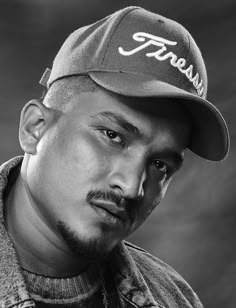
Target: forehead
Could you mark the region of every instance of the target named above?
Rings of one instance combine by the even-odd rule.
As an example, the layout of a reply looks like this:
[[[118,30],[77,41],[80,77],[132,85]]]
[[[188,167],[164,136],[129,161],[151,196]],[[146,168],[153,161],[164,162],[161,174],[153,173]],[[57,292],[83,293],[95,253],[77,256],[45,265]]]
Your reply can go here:
[[[106,90],[99,87],[95,91],[91,92],[81,92],[75,88],[73,90],[73,95],[70,96],[70,102],[68,102],[68,110],[74,110],[72,111],[80,110],[80,113],[93,113],[95,114],[100,111],[108,110],[121,111],[119,112],[139,113],[150,118],[155,117],[159,117],[166,118],[178,121],[185,121],[187,118],[189,121],[189,116],[183,105],[175,99],[171,98],[143,97],[130,97],[117,94]]]
[[[181,104],[176,101],[170,99],[154,98],[145,98],[129,97],[116,94],[100,89],[93,92],[80,92],[75,89],[69,101],[63,123],[74,135],[81,126],[97,125],[106,127],[113,130],[120,129],[138,139],[156,148],[171,147],[182,152],[187,146],[189,141],[190,131],[190,126],[188,116]]]
[[[120,95],[98,88],[92,92],[80,92],[75,87],[73,90],[73,95],[70,96],[70,102],[68,102],[68,113],[72,113],[74,116],[83,117],[95,115],[106,112],[115,112],[124,115],[127,119],[131,119],[140,125],[145,124],[153,124],[158,125],[158,120],[169,120],[189,125],[190,127],[190,118],[187,112],[180,102],[174,99],[146,97],[131,97]]]

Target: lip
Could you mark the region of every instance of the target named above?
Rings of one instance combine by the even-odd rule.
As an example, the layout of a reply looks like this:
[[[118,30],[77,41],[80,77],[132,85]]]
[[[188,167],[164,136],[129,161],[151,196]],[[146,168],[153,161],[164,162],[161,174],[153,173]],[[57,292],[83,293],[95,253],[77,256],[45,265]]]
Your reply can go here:
[[[127,222],[128,221],[128,217],[127,213],[124,209],[120,208],[116,205],[116,203],[110,201],[102,200],[93,200],[89,203],[94,206],[102,209],[106,211],[111,215],[120,220],[123,222]]]

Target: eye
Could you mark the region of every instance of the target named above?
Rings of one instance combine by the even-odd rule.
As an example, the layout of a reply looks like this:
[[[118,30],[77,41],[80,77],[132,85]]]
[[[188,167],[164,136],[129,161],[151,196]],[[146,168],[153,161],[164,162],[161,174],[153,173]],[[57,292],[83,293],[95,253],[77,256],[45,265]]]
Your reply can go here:
[[[158,160],[154,160],[153,163],[154,166],[158,169],[160,169],[158,170],[164,174],[167,174],[168,172],[168,168],[166,164],[167,163],[165,163],[162,161]]]
[[[112,130],[103,130],[104,135],[111,140],[113,140],[111,141],[119,144],[123,144],[123,141],[120,135],[116,132]]]

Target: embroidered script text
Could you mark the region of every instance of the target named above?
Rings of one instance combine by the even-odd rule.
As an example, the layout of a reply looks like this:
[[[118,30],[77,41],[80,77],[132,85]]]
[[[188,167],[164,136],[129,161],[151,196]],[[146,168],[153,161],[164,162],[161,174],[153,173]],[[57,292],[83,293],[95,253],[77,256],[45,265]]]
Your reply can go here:
[[[186,69],[186,63],[187,63],[186,59],[182,58],[178,58],[177,55],[170,51],[168,52],[167,46],[173,46],[177,45],[177,42],[168,40],[161,37],[156,36],[143,32],[138,32],[133,35],[133,39],[139,42],[143,42],[143,44],[136,48],[130,51],[126,51],[121,47],[118,48],[119,53],[124,56],[131,56],[136,53],[146,48],[151,45],[159,47],[158,51],[147,53],[146,54],[147,57],[153,57],[160,61],[164,61],[169,59],[171,65],[179,70],[183,74],[184,74],[193,85],[197,91],[199,96],[203,96],[204,92],[203,80],[202,80],[197,72],[194,76],[194,71],[192,63]]]

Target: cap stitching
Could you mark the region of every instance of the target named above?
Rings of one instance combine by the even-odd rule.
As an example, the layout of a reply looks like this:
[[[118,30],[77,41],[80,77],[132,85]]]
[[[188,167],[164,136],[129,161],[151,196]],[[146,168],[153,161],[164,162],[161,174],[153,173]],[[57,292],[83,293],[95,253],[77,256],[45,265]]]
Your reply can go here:
[[[108,50],[114,35],[116,31],[120,24],[127,15],[131,12],[135,10],[140,9],[140,7],[134,7],[124,14],[114,29],[111,35],[109,43],[108,43],[104,53],[104,55],[100,64],[100,69],[103,64]]]

